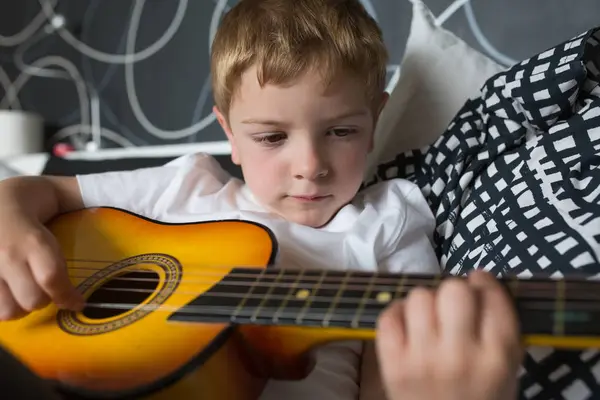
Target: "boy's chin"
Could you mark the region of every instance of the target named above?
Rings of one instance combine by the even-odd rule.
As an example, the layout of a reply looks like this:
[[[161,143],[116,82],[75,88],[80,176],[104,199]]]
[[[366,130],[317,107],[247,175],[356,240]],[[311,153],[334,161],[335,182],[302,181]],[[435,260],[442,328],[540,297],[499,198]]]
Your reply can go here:
[[[310,211],[305,211],[301,212],[297,212],[292,215],[285,215],[283,216],[286,220],[302,225],[314,228],[320,228],[326,225],[332,219],[333,215],[331,213]]]

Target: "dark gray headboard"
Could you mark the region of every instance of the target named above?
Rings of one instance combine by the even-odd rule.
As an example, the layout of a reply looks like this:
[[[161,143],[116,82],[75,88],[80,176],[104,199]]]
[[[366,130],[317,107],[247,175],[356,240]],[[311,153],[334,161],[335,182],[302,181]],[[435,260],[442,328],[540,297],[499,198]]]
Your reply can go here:
[[[223,13],[239,0],[146,0],[137,37],[137,49],[142,50],[165,35],[181,4],[186,7],[181,24],[173,36],[160,51],[135,64],[135,91],[142,110],[149,122],[160,130],[173,131],[181,130],[204,120],[203,129],[186,136],[169,133],[157,133],[142,124],[133,112],[126,90],[123,64],[108,64],[83,54],[68,42],[81,42],[104,53],[124,53],[127,28],[135,1],[72,0],[41,0],[46,4],[57,4],[55,10],[66,18],[66,28],[73,40],[68,40],[56,34],[41,33],[30,36],[19,46],[1,46],[18,42],[18,37],[10,43],[0,39],[0,63],[13,81],[20,73],[19,62],[30,63],[46,55],[60,55],[72,61],[89,86],[100,93],[102,126],[121,134],[136,145],[181,143],[223,140],[223,135],[211,115],[212,99],[209,83],[208,59],[210,38]],[[600,0],[473,0],[460,7],[443,25],[473,46],[499,62],[506,64],[529,56],[598,24],[600,13]],[[80,122],[80,108],[74,84],[66,79],[35,77],[24,86],[18,97],[23,108],[39,112],[47,122],[49,135],[57,129]],[[407,0],[363,0],[364,4],[382,26],[391,57],[389,78],[401,60],[411,21],[411,3]],[[26,29],[40,12],[40,2],[36,0],[4,0],[0,6],[0,36],[9,36]],[[452,0],[424,0],[435,15],[439,15],[456,1]],[[0,96],[5,96],[0,84]]]

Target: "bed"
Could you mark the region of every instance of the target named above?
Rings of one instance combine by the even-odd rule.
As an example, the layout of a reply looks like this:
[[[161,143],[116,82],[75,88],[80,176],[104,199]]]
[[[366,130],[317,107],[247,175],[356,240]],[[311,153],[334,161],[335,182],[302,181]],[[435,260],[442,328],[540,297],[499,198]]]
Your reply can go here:
[[[510,274],[526,277],[537,275],[556,277],[579,273],[594,279],[600,272],[600,31],[594,28],[506,69],[471,48],[453,34],[435,25],[433,15],[422,2],[414,0],[411,30],[402,65],[402,73],[378,124],[375,148],[370,158],[364,185],[398,177],[414,180],[421,188],[438,220],[434,245],[445,271],[461,276],[474,268],[483,268],[497,275]],[[600,354],[597,350],[563,351],[537,347],[528,349],[520,373],[521,399],[563,398],[569,400],[581,400],[600,395]],[[40,155],[11,160],[4,174],[50,174],[63,175],[138,168],[163,164],[178,155],[104,158],[96,155],[94,160],[57,158]],[[361,400],[383,399],[377,380],[377,369],[373,354],[369,353],[362,371]],[[225,169],[240,177],[240,172],[226,154],[215,154]]]

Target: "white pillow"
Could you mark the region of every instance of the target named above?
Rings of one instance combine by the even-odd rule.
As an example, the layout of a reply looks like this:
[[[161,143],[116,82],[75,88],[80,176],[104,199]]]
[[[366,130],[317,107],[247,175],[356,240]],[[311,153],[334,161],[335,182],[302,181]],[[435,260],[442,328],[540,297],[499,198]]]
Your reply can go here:
[[[413,4],[413,13],[411,27],[401,67],[401,75],[380,117],[375,134],[375,142],[374,149],[369,158],[366,175],[367,181],[375,172],[378,164],[391,160],[396,154],[409,150],[420,148],[433,142],[442,134],[454,116],[469,97],[476,95],[484,82],[493,75],[504,70],[503,67],[472,48],[451,32],[435,25],[435,18],[427,6],[420,0],[411,0]]]
[[[5,164],[1,161],[0,162],[0,181],[6,179],[10,177],[20,176],[21,174],[11,168]]]
[[[477,96],[482,85],[490,77],[505,69],[501,66],[472,48],[452,33],[436,25],[434,16],[426,5],[420,0],[413,0],[413,14],[410,32],[401,69],[401,74],[397,84],[390,94],[390,98],[380,117],[375,134],[375,146],[368,163],[367,180],[376,172],[377,165],[392,159],[398,154],[413,149],[417,149],[432,143],[441,135],[468,98]],[[368,343],[365,347],[361,370],[360,400],[384,400],[385,396],[381,387],[373,343]]]

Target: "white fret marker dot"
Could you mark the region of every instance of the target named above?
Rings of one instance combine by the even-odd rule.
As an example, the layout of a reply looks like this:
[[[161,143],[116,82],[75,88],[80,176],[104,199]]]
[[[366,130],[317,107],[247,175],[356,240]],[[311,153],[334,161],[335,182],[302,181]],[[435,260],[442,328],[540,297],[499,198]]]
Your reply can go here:
[[[380,303],[387,303],[391,301],[392,297],[390,293],[388,292],[379,292],[376,297],[376,300]]]
[[[309,297],[310,293],[310,291],[305,289],[301,289],[303,290],[299,290],[296,294],[296,298],[301,299],[305,299]]]

